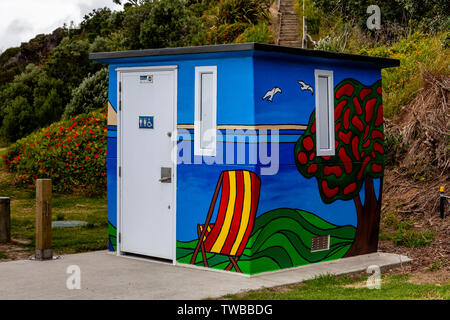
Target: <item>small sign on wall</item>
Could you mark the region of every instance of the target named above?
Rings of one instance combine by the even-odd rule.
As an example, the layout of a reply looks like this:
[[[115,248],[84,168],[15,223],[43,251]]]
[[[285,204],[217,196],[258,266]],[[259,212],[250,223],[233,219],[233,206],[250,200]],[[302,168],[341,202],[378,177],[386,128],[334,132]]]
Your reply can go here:
[[[139,116],[139,128],[142,129],[153,129],[154,127],[154,117],[152,116]]]
[[[153,75],[141,75],[140,78],[140,82],[143,83],[153,83]]]

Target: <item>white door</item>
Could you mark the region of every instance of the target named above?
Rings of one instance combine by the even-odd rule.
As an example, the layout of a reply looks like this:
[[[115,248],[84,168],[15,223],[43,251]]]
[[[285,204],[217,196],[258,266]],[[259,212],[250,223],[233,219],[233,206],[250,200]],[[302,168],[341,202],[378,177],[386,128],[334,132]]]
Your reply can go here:
[[[171,156],[175,143],[170,136],[175,133],[176,116],[177,72],[175,67],[128,69],[119,69],[119,98],[122,102],[121,106],[119,127],[120,159],[120,198],[119,202],[121,219],[121,223],[119,227],[120,237],[119,249],[121,253],[129,253],[173,260],[175,259],[175,172],[176,166],[173,162]]]

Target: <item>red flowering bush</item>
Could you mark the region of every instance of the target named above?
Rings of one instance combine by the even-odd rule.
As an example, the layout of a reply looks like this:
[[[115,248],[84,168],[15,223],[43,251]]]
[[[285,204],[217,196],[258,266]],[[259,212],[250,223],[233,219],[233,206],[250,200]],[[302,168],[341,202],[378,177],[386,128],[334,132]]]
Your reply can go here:
[[[16,173],[16,181],[23,183],[33,183],[38,178],[48,178],[52,179],[55,192],[81,191],[88,194],[97,195],[104,194],[106,189],[106,135],[107,131],[106,118],[106,109],[80,115],[72,119],[54,123],[48,127],[37,131],[13,144],[6,155],[2,156],[3,166],[11,172]]]

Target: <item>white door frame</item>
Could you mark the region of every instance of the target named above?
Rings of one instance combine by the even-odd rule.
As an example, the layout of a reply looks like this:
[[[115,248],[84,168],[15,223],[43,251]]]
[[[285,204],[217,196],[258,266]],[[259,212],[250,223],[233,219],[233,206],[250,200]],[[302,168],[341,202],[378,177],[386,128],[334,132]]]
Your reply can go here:
[[[122,167],[122,144],[121,133],[122,111],[120,107],[121,101],[120,83],[122,78],[122,73],[133,72],[146,72],[169,71],[174,71],[174,80],[173,87],[174,91],[173,122],[173,128],[171,140],[172,142],[172,161],[176,161],[173,164],[173,179],[172,183],[173,201],[173,215],[172,219],[173,229],[173,245],[172,264],[176,265],[176,235],[177,195],[176,191],[177,181],[177,112],[178,70],[178,66],[174,65],[168,65],[166,66],[152,66],[116,68],[117,76],[117,142],[117,224],[117,256],[122,256],[131,257],[133,256],[123,255],[121,251],[121,244],[120,240],[122,220],[122,180],[119,174],[119,167]]]

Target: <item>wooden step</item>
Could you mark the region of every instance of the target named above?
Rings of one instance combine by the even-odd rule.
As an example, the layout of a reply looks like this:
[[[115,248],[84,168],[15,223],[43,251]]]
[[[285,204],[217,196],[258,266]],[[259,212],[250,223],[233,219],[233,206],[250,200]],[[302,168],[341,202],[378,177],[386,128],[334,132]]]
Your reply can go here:
[[[280,0],[280,5],[279,10],[281,14],[281,19],[278,43],[281,45],[293,47],[301,47],[301,37],[298,32],[299,26],[299,19],[298,14],[295,9],[293,0]]]
[[[298,34],[292,34],[290,35],[282,35],[280,40],[298,40],[300,39],[300,35]]]

